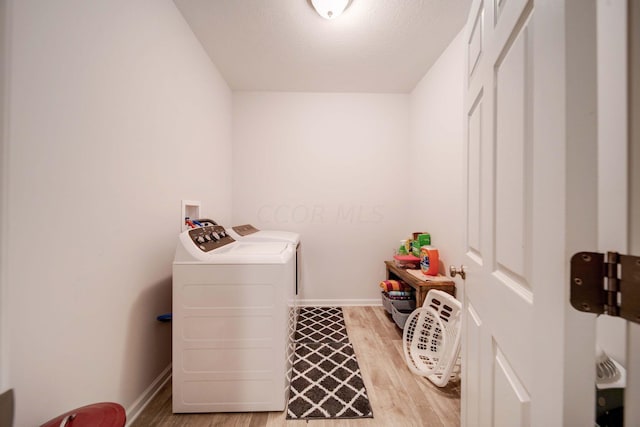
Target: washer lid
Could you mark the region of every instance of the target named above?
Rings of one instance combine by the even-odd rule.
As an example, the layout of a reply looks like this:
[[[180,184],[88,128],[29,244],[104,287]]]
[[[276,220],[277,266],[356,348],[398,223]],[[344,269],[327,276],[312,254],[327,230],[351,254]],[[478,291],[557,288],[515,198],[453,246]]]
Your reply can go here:
[[[294,249],[290,243],[284,242],[247,242],[243,241],[231,243],[219,248],[206,252],[200,250],[189,238],[181,238],[177,248],[174,263],[185,263],[189,264],[193,263],[216,264],[280,264],[285,263],[293,257]]]
[[[234,245],[230,245],[227,247],[223,247],[215,251],[215,253],[220,255],[224,254],[228,254],[236,256],[249,255],[277,255],[281,254],[287,250],[287,246],[286,242],[278,241],[280,242],[261,242],[241,241]]]
[[[294,251],[289,243],[283,242],[246,242],[240,241],[205,254],[204,261],[213,264],[281,264],[285,263],[293,257]]]
[[[296,244],[300,243],[300,237],[299,233],[287,231],[273,230],[261,230],[242,236],[232,229],[226,231],[236,240],[240,241],[263,242],[286,242]]]

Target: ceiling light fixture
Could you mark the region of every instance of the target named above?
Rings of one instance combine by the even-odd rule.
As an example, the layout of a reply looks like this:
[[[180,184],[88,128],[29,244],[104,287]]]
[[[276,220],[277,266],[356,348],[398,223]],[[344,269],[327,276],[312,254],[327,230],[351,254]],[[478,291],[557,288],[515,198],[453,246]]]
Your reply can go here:
[[[310,0],[313,6],[319,15],[326,19],[334,19],[340,16],[346,8],[348,6],[349,0]]]

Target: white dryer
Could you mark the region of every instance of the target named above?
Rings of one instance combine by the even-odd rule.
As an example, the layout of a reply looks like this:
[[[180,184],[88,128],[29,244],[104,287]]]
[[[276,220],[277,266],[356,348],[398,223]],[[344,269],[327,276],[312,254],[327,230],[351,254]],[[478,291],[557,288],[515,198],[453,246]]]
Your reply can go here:
[[[247,412],[284,410],[288,391],[291,357],[290,311],[295,297],[295,247],[285,242],[265,242],[235,241],[222,226],[213,225],[187,230],[180,234],[173,265],[173,412]]]

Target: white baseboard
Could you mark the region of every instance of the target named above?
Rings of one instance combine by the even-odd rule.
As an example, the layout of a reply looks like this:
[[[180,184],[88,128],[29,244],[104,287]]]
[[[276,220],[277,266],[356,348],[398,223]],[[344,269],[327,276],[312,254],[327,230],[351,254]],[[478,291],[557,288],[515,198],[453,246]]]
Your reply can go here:
[[[142,412],[146,406],[147,406],[160,390],[167,382],[171,378],[172,368],[171,364],[160,373],[160,374],[144,391],[140,396],[126,411],[127,422],[125,427],[129,427]]]
[[[347,299],[343,300],[333,299],[302,299],[297,301],[299,306],[322,306],[326,307],[335,306],[382,306],[381,298],[376,299]]]

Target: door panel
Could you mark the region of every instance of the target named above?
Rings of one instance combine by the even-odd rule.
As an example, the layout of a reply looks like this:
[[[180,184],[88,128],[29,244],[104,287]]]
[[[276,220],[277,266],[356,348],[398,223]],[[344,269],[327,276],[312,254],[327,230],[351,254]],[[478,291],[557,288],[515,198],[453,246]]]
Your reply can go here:
[[[494,99],[495,173],[492,177],[495,199],[493,207],[494,233],[493,240],[495,254],[493,270],[487,278],[491,284],[493,316],[495,320],[493,333],[503,361],[502,366],[507,366],[506,359],[521,379],[517,384],[527,395],[533,378],[532,361],[532,343],[527,337],[531,336],[533,325],[532,313],[533,301],[530,272],[531,246],[531,148],[531,69],[532,63],[530,37],[531,8],[523,8],[524,15],[518,19],[512,18],[512,33],[501,39],[506,45],[491,46],[499,53],[493,64],[491,77],[496,95]],[[495,407],[508,412],[509,408],[503,405],[516,400],[510,399]],[[526,414],[518,409],[513,407],[514,412]],[[508,22],[502,21],[503,28]]]
[[[480,224],[481,176],[481,167],[480,163],[481,159],[482,133],[482,99],[480,95],[474,104],[468,118],[468,144],[467,151],[468,155],[467,162],[468,167],[467,196],[467,251],[471,252],[477,259],[480,264],[481,260]]]
[[[507,0],[494,0],[494,11],[495,9],[494,18],[494,22],[498,23],[500,19],[500,15],[501,15],[504,8],[507,3]]]
[[[475,70],[482,52],[482,40],[484,19],[483,14],[484,9],[481,4],[475,17],[474,23],[468,40],[468,74],[470,78]]]
[[[495,67],[495,122],[496,130],[495,221],[496,269],[512,279],[520,286],[530,287],[526,278],[525,263],[526,255],[530,250],[530,239],[527,235],[530,203],[530,155],[524,156],[529,153],[530,135],[530,124],[527,117],[530,111],[530,72],[527,67],[530,62],[530,50],[527,45],[527,26],[525,26],[499,60]]]
[[[466,414],[466,419],[471,420],[480,420],[480,401],[475,397],[480,396],[480,359],[481,355],[480,350],[480,340],[482,323],[472,306],[468,304],[466,317],[465,332],[467,336],[465,350],[463,358],[466,362],[463,366],[464,371],[463,375],[466,380],[463,400],[468,403]],[[473,425],[473,422],[467,422],[463,419],[463,425]]]
[[[515,372],[508,362],[504,354],[498,348],[496,350],[494,370],[495,374],[494,383],[494,411],[496,415],[494,426],[528,426],[530,423],[530,398],[528,393],[518,378]]]

